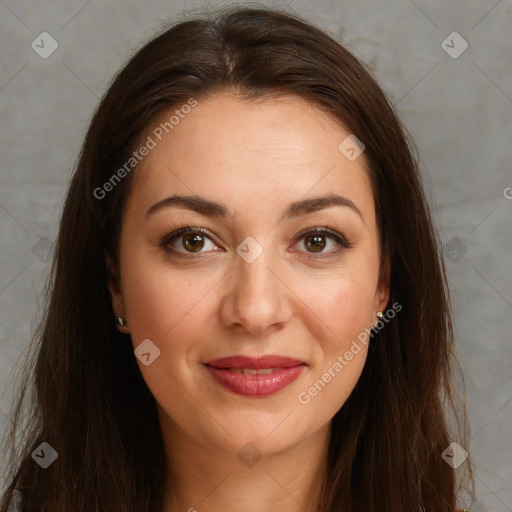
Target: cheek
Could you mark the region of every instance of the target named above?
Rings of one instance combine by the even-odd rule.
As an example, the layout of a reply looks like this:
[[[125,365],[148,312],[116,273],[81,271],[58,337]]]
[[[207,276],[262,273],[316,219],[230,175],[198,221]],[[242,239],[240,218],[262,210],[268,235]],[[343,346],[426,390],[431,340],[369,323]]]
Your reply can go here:
[[[160,404],[166,404],[166,410],[178,414],[181,408],[188,409],[183,399],[183,383],[188,382],[189,376],[186,362],[190,357],[190,351],[193,347],[192,340],[204,339],[204,321],[208,313],[205,309],[208,304],[208,293],[219,279],[195,280],[185,271],[171,270],[160,262],[152,262],[150,257],[144,256],[142,260],[134,254],[126,260],[126,278],[124,284],[125,301],[132,342],[135,349],[143,340],[148,339],[157,346],[160,351],[158,358],[148,366],[138,363],[142,375],[153,395]],[[141,266],[140,261],[147,262]]]
[[[172,346],[174,359],[186,349],[187,340],[199,335],[202,323],[198,319],[201,314],[201,298],[205,295],[192,286],[176,287],[178,280],[173,280],[172,286],[161,278],[154,283],[146,281],[140,282],[136,288],[129,305],[128,313],[130,320],[130,332],[134,346],[149,337],[162,351]]]
[[[320,425],[330,420],[346,401],[357,383],[365,365],[369,341],[369,331],[372,320],[372,309],[375,292],[377,273],[369,270],[369,262],[365,264],[346,266],[346,270],[333,276],[325,276],[320,279],[316,279],[314,288],[302,288],[303,297],[308,297],[304,301],[311,310],[309,315],[311,319],[310,329],[316,338],[318,346],[310,378],[307,383],[308,387],[300,390],[301,394],[297,396],[298,401],[304,409],[304,417],[315,418],[315,423]],[[359,258],[360,263],[366,258]]]
[[[374,296],[374,291],[368,282],[347,275],[347,279],[334,284],[330,294],[330,299],[325,305],[325,309],[327,320],[336,334],[340,342],[345,341],[359,333],[363,329],[369,325],[371,309]]]
[[[184,333],[189,337],[197,329],[198,322],[193,320],[200,312],[202,302],[207,294],[214,289],[219,277],[213,274],[200,280],[191,273],[184,270],[172,269],[162,261],[164,256],[152,254],[131,252],[127,249],[128,256],[124,263],[123,289],[127,315],[130,320],[130,333],[135,345],[146,338],[152,339],[159,346],[164,344],[170,339],[183,339]]]
[[[317,274],[314,279],[305,278],[297,281],[294,290],[307,307],[304,311],[303,319],[309,317],[311,322],[309,327],[319,342],[323,345],[323,349],[326,356],[334,351],[344,350],[359,333],[370,327],[372,319],[372,308],[375,296],[376,280],[376,272],[369,272],[368,267],[347,265],[343,272]],[[308,308],[310,312],[306,314]]]

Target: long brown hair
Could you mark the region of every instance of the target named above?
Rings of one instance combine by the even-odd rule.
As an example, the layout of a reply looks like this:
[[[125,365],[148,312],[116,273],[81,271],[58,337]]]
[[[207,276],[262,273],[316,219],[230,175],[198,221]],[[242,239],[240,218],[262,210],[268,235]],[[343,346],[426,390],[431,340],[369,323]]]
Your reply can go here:
[[[383,256],[390,259],[391,304],[399,303],[404,310],[373,338],[361,377],[347,401],[333,418],[322,512],[353,511],[455,511],[459,477],[465,471],[474,497],[474,482],[469,459],[456,473],[441,455],[453,440],[467,448],[469,431],[464,400],[458,404],[452,370],[460,367],[455,356],[448,286],[439,243],[421,183],[417,153],[391,103],[369,71],[350,52],[322,30],[279,10],[237,8],[181,23],[166,29],[140,49],[116,76],[99,105],[90,124],[64,206],[41,324],[35,333],[32,359],[25,365],[24,378],[8,438],[11,456],[7,487],[0,510],[5,512],[15,489],[23,494],[22,511],[155,512],[161,510],[165,477],[164,451],[154,400],[139,371],[131,346],[115,327],[107,282],[106,253],[110,254],[118,272],[119,238],[123,214],[135,169],[128,173],[103,199],[95,194],[130,157],[149,127],[165,111],[194,97],[198,101],[223,88],[248,101],[273,95],[297,95],[336,118],[365,144],[364,154],[372,182]],[[30,455],[43,441],[49,443],[58,453],[57,461],[43,470]],[[448,415],[455,420],[452,429]]]

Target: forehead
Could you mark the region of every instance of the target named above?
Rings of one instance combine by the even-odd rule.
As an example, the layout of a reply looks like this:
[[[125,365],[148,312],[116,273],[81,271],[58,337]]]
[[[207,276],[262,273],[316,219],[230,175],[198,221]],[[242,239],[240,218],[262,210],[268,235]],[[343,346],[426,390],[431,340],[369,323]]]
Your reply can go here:
[[[150,136],[155,145],[140,162],[135,172],[130,201],[140,208],[153,203],[172,193],[194,194],[229,203],[235,212],[264,210],[276,203],[283,205],[303,197],[329,193],[348,195],[370,217],[373,209],[373,194],[363,155],[353,161],[346,158],[337,147],[350,133],[343,125],[314,105],[294,96],[252,101],[237,98],[228,93],[218,93],[203,100],[199,99],[195,108],[180,110],[180,104],[168,110],[147,130],[143,140]]]

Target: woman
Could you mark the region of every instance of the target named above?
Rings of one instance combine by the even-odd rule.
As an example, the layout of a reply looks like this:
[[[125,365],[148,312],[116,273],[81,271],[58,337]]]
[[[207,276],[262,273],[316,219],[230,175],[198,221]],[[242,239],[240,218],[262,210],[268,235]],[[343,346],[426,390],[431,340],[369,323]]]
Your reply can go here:
[[[143,47],[116,76],[91,122],[64,207],[44,319],[41,326],[33,381],[37,392],[33,413],[0,510],[17,494],[21,511],[264,511],[457,511],[457,472],[471,472],[469,462],[450,464],[467,444],[467,430],[453,434],[444,415],[455,410],[450,379],[455,359],[448,290],[437,238],[423,191],[416,160],[401,124],[380,87],[359,61],[327,34],[301,20],[277,11],[236,9],[209,19],[190,20],[168,29]],[[11,435],[19,428],[23,400],[19,400]]]

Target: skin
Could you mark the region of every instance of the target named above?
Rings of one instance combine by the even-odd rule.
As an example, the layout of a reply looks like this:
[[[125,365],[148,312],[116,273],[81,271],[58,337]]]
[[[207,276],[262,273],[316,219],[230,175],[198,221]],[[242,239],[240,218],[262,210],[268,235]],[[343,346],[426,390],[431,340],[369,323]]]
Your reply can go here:
[[[389,297],[389,284],[380,268],[379,238],[371,184],[364,166],[364,154],[351,163],[337,148],[350,132],[316,107],[292,96],[255,102],[239,99],[225,91],[202,100],[143,160],[137,169],[123,222],[120,245],[120,278],[108,281],[114,309],[128,324],[117,329],[130,334],[134,349],[147,338],[159,348],[161,354],[147,367],[138,360],[141,373],[156,400],[164,442],[169,476],[163,511],[313,511],[317,511],[319,487],[324,477],[331,419],[347,400],[363,370],[368,348],[361,344],[362,349],[306,406],[297,400],[298,393],[308,390],[351,345],[360,333],[377,322],[376,311],[384,311]],[[269,397],[243,397],[217,384],[201,362],[231,355],[256,355],[277,354],[296,358],[307,364],[299,378],[288,387]],[[233,219],[218,219],[172,205],[146,217],[149,207],[172,194],[196,195],[222,203],[234,212]],[[361,217],[348,206],[334,206],[278,223],[279,216],[290,202],[334,193],[349,198],[361,212]],[[190,258],[179,256],[187,253],[183,235],[167,245],[176,249],[174,255],[160,246],[162,239],[182,224],[206,228],[210,237],[201,237],[200,254],[189,250]],[[321,253],[313,252],[309,237],[296,237],[302,230],[326,225],[345,236],[353,245],[349,248],[340,247],[329,237],[321,238]],[[250,264],[237,254],[236,247],[250,235],[264,248],[262,254]],[[248,443],[255,445],[262,457],[251,468],[243,464],[236,454]]]

